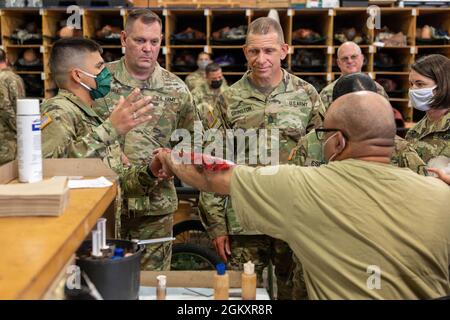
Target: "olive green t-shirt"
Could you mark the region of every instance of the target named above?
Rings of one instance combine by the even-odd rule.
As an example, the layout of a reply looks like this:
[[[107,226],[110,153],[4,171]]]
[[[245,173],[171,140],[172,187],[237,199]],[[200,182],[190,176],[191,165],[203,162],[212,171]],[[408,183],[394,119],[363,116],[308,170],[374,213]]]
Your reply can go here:
[[[309,299],[427,299],[450,295],[449,273],[450,237],[450,187],[436,178],[420,176],[408,169],[377,163],[350,159],[342,161],[335,161],[321,167],[302,167],[287,165],[257,168],[239,166],[234,169],[231,180],[231,195],[233,206],[243,227],[250,230],[256,230],[287,242],[303,265]]]

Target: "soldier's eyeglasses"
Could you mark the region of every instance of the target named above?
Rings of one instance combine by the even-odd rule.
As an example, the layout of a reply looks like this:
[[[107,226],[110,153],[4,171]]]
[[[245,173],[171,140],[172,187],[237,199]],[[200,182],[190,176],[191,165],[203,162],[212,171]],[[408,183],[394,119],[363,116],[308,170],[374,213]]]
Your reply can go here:
[[[348,56],[340,58],[339,60],[343,62],[349,61],[353,61],[357,59],[360,56],[358,55],[355,54],[355,55]]]
[[[330,128],[325,128],[321,127],[315,129],[316,136],[319,141],[324,141],[327,133],[330,132],[340,131],[347,140],[347,137],[345,133],[340,129]]]

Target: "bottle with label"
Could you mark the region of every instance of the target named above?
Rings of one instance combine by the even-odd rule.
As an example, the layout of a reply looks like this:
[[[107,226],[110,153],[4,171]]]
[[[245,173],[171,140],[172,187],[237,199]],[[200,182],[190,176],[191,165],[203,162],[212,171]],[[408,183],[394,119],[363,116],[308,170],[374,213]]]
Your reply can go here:
[[[17,151],[19,178],[20,182],[28,183],[41,181],[43,176],[42,163],[41,138],[40,123],[41,123],[39,101],[38,99],[17,99]]]
[[[166,298],[166,283],[167,279],[165,275],[159,275],[155,278],[157,278],[158,282],[156,290],[156,299],[159,300],[165,300]]]
[[[216,265],[216,269],[217,273],[214,276],[214,299],[217,300],[228,300],[229,298],[229,276],[227,272],[226,274],[226,267],[224,263],[220,263]]]
[[[254,264],[250,261],[248,261],[248,262],[244,264],[244,271],[241,276],[241,282],[242,290],[241,297],[242,295],[242,300],[255,300],[256,298],[256,289],[257,277],[254,271]]]

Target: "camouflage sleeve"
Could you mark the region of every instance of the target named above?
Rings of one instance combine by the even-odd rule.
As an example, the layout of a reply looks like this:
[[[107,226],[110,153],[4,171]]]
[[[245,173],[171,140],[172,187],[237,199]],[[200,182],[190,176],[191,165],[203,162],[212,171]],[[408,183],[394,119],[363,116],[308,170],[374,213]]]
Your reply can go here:
[[[324,119],[326,111],[327,111],[332,101],[332,91],[325,89],[328,87],[325,87],[320,93],[321,103],[322,101],[322,106],[319,111],[322,118],[323,119]]]
[[[16,153],[16,139],[13,133],[7,128],[6,127],[1,119],[0,120],[0,142],[1,140],[0,147],[0,165],[2,165],[10,161],[14,160]]]
[[[203,109],[204,108],[202,105],[202,99],[203,97],[199,91],[200,90],[193,90],[192,92],[193,102],[198,115],[199,119],[202,123],[202,125],[205,131],[208,127],[208,125],[207,120],[204,115],[205,113]]]
[[[82,136],[77,136],[77,120],[74,116],[54,105],[48,105],[43,108],[42,112],[48,117],[50,117],[49,123],[42,128],[42,153],[44,158],[58,158],[71,157],[80,158],[93,157],[104,158],[106,155],[106,147],[115,141],[119,136],[109,120],[106,121],[94,129],[92,133]]]
[[[213,193],[201,192],[199,200],[199,213],[202,223],[211,239],[214,239],[220,236],[228,235],[227,221],[225,213],[225,208],[226,198],[216,195]],[[229,123],[227,122],[226,105],[223,94],[216,101],[215,109],[219,111],[219,115],[221,124],[218,129],[224,134],[225,128],[229,128]],[[223,135],[224,139],[223,144],[223,156],[226,156],[226,136]]]
[[[191,91],[195,89],[194,84],[192,80],[193,80],[192,74],[191,74],[187,76],[185,80],[185,83],[189,90]]]
[[[377,93],[381,95],[387,99],[388,101],[389,99],[389,97],[384,88],[377,82],[375,82],[376,84],[377,89]]]
[[[414,149],[409,142],[399,137],[395,137],[395,150],[391,159],[391,163],[400,167],[408,168],[417,173],[423,175],[427,175],[426,168],[425,170],[426,165],[425,163]]]
[[[192,144],[194,141],[194,132],[195,124],[200,130],[203,135],[203,126],[200,120],[200,118],[192,96],[190,92],[186,90],[186,94],[183,95],[183,99],[181,102],[182,104],[177,124],[177,128],[182,128],[188,130],[191,135]]]
[[[4,83],[0,85],[0,90],[2,91],[3,101],[1,105],[1,115],[4,120],[4,123],[14,132],[16,132],[16,102],[18,98],[24,98],[25,94],[23,82],[18,81],[14,79],[7,78]]]
[[[107,154],[105,158],[103,158],[103,162],[113,170],[120,178],[122,192],[127,196],[132,197],[137,197],[146,195],[150,191],[157,185],[157,178],[152,176],[152,175],[147,164],[137,165],[124,165],[122,157],[122,151],[118,142],[115,143],[115,144],[107,148]]]
[[[200,192],[199,201],[199,214],[201,221],[207,232],[209,236],[212,240],[220,236],[228,235],[227,225],[225,215],[225,197],[217,196],[213,193],[205,192]]]
[[[128,167],[124,166],[118,173],[122,181],[121,185],[124,194],[129,197],[137,197],[146,195],[158,184],[157,178],[152,177],[146,164],[141,166],[132,166]]]
[[[311,85],[308,85],[306,88],[307,93],[312,103],[312,107],[311,116],[308,124],[306,130],[307,133],[314,129],[319,127],[322,126],[323,122],[323,116],[321,115],[321,111],[324,107],[320,97],[318,93],[315,88]]]
[[[412,150],[414,151],[408,152],[404,152],[401,158],[400,167],[407,167],[417,173],[421,175],[427,176],[428,174],[426,170],[426,165],[424,161],[420,158],[416,151]]]
[[[227,93],[231,92],[232,88],[228,88],[230,89],[225,90],[224,93],[219,96],[216,101],[214,108],[219,111],[219,112],[221,119],[220,119],[225,130],[226,129],[230,129],[232,128],[231,123],[229,119],[228,110],[227,97]]]
[[[307,136],[303,136],[292,150],[289,156],[288,160],[288,164],[291,164],[301,166],[305,166],[306,158],[308,147],[308,141],[306,137]]]

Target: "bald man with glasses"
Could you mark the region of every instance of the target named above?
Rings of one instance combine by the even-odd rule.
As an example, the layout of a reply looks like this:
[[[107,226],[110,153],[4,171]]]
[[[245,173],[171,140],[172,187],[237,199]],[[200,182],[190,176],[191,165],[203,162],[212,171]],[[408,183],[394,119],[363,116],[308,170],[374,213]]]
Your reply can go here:
[[[344,76],[348,74],[359,73],[362,71],[363,64],[365,59],[360,47],[355,43],[350,41],[344,43],[338,48],[337,53],[337,64],[342,74],[341,76]],[[320,113],[323,118],[326,111],[327,111],[333,100],[333,89],[336,83],[339,79],[339,78],[334,81],[325,87],[320,93],[321,100],[322,100],[324,109]],[[377,89],[377,93],[383,96],[387,99],[389,98],[384,89],[380,84],[376,83]]]

